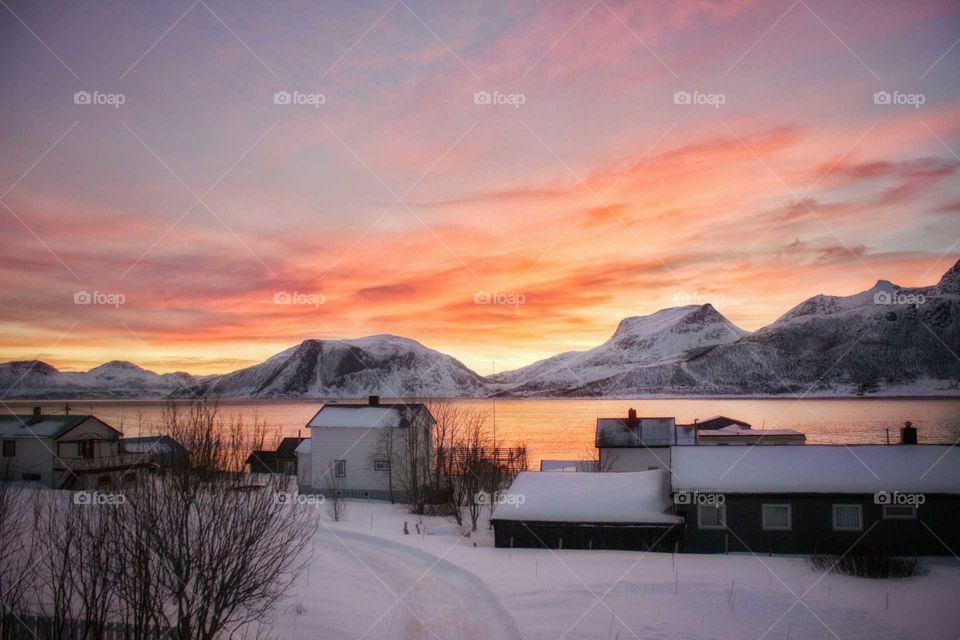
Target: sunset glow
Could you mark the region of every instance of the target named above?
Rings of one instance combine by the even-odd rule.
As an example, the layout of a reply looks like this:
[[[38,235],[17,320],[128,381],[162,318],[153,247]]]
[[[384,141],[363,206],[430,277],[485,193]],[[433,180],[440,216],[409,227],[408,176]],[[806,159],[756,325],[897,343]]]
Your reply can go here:
[[[960,256],[960,46],[956,46],[960,5],[948,2],[512,3],[381,2],[299,6],[214,2],[148,5],[68,3],[51,12],[25,1],[0,10],[0,73],[4,79],[0,187],[1,252],[0,361],[39,359],[65,370],[84,370],[111,359],[128,360],[158,372],[224,373],[259,361],[306,338],[349,338],[382,333],[406,336],[456,357],[480,374],[515,368],[563,351],[590,348],[608,338],[622,318],[673,306],[710,302],[740,328],[758,330],[810,295],[863,292],[881,278],[906,286],[932,285]],[[77,94],[123,95],[122,104],[87,104]]]

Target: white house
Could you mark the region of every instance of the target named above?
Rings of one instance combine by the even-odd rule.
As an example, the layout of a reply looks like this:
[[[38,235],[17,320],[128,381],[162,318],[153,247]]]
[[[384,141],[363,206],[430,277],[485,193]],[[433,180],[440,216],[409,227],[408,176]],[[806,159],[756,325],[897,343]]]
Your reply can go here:
[[[650,417],[638,418],[635,410],[630,408],[627,418],[598,418],[597,422],[595,443],[599,454],[599,471],[627,472],[642,471],[657,469],[669,471],[671,463],[670,456],[671,452],[670,447],[680,445],[695,445],[697,441],[697,432],[694,425],[677,425],[674,417]]]
[[[42,415],[40,407],[35,407],[31,415],[0,415],[0,479],[4,480],[37,483],[50,488],[79,488],[87,486],[104,486],[123,480],[124,474],[142,466],[133,454],[121,454],[119,443],[122,433],[92,415]]]
[[[326,493],[335,490],[348,497],[387,499],[400,499],[403,491],[403,474],[409,471],[410,461],[415,459],[410,448],[416,442],[416,455],[422,462],[422,470],[429,469],[434,419],[423,403],[394,403],[381,405],[377,396],[371,396],[367,404],[325,404],[306,425],[311,437],[298,446],[298,484],[302,493]]]

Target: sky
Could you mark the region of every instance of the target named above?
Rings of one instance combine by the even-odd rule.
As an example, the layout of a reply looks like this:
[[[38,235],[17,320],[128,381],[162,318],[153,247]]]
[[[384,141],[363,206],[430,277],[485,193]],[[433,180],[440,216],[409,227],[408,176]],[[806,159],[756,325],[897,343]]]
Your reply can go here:
[[[60,2],[3,0],[0,7],[0,361],[38,358],[63,370],[85,370],[111,359],[129,360],[157,372],[222,373],[255,363],[307,338],[342,339],[385,333],[405,336],[456,357],[481,374],[515,368],[559,352],[590,348],[609,338],[621,319],[679,305],[709,303],[744,330],[760,329],[809,296],[863,292],[881,278],[906,287],[933,284],[960,256],[960,3],[944,1],[593,2],[226,2]]]

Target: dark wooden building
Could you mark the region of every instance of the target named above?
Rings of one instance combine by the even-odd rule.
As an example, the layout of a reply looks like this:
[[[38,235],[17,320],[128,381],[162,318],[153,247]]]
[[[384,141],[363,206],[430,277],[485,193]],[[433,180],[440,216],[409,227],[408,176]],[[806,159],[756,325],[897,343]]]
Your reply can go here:
[[[250,468],[251,473],[267,473],[287,475],[297,475],[297,462],[296,449],[305,438],[299,437],[287,437],[282,439],[275,451],[265,450],[252,452],[246,461]]]
[[[553,473],[525,472],[520,474],[509,490],[503,495],[490,497],[498,502],[492,520],[496,547],[513,548],[652,550],[671,550],[679,540],[682,529],[680,518],[670,512],[666,472],[659,470],[630,473]]]
[[[944,445],[809,445],[802,447],[757,447],[747,450],[729,447],[687,447],[673,451],[673,496],[677,514],[684,518],[683,551],[709,553],[735,551],[784,554],[951,555],[960,540],[960,450]]]

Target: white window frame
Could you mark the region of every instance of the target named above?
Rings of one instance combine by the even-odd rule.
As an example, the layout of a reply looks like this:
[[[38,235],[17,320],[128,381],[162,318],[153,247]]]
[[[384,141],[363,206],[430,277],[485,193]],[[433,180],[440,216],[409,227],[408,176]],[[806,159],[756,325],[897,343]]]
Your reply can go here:
[[[788,503],[767,503],[761,505],[761,522],[763,530],[776,531],[783,531],[792,530],[792,505]],[[766,512],[767,508],[786,508],[787,514],[787,524],[783,526],[768,525],[767,521],[767,516]]]
[[[883,519],[892,520],[915,520],[917,517],[917,507],[910,505],[882,505],[882,515]],[[887,510],[891,508],[904,509],[910,509],[913,511],[908,515],[890,515]]]
[[[711,529],[715,530],[727,528],[726,523],[726,505],[724,504],[715,505],[707,504],[697,504],[697,523],[699,529]],[[703,524],[702,511],[704,508],[715,509],[719,513],[720,524],[714,525],[707,525]]]
[[[832,507],[833,523],[832,521],[834,531],[862,531],[864,522],[863,517],[863,508],[861,504],[841,503],[843,504],[833,504]],[[846,507],[855,507],[858,511],[859,526],[855,527],[842,527],[837,525],[837,514],[839,508],[844,508]]]
[[[389,471],[391,467],[389,461],[385,460],[374,460],[374,471]]]
[[[345,478],[347,474],[346,467],[346,460],[340,459],[335,461],[335,477],[340,478]]]

